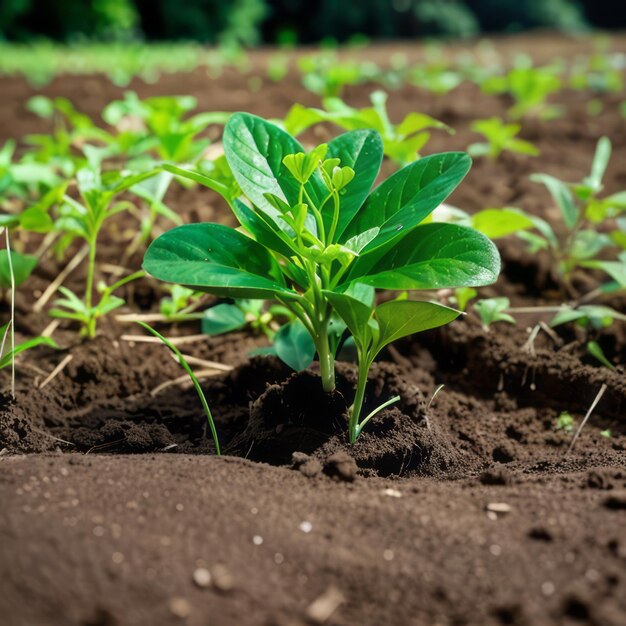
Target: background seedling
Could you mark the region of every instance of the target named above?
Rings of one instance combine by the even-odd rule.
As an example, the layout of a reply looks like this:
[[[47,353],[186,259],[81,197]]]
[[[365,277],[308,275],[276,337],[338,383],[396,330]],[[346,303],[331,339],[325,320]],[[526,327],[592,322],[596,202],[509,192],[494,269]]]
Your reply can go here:
[[[487,141],[485,142],[471,144],[467,149],[469,154],[474,157],[487,156],[492,159],[496,159],[501,155],[503,151],[508,151],[531,156],[538,156],[539,152],[538,148],[529,142],[516,137],[519,133],[521,129],[521,124],[506,124],[500,118],[492,117],[492,118],[476,121],[471,125],[471,129],[475,132],[483,135]]]
[[[63,203],[59,208],[59,216],[55,222],[55,229],[63,233],[67,243],[75,237],[85,239],[89,249],[84,300],[65,287],[59,288],[64,298],[57,300],[56,305],[50,312],[51,316],[78,321],[81,325],[81,334],[91,338],[95,336],[97,319],[122,305],[123,299],[113,296],[113,291],[130,281],[142,276],[143,272],[137,272],[119,280],[111,286],[101,286],[99,303],[94,303],[96,261],[98,236],[105,221],[122,211],[134,210],[134,205],[127,201],[115,201],[116,197],[147,178],[154,175],[154,171],[129,176],[119,172],[109,172],[102,174],[97,168],[84,168],[77,173],[77,185],[82,203],[65,194]]]

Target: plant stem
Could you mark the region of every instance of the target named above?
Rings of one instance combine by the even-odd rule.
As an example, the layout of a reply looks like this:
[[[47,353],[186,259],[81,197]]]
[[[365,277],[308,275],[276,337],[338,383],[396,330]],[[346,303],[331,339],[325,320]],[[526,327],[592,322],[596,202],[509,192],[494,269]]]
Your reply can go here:
[[[96,333],[96,320],[89,310],[90,310],[92,306],[94,277],[95,273],[96,249],[96,238],[94,237],[88,242],[89,246],[88,265],[87,273],[85,299],[86,308],[88,312],[88,318],[86,324],[86,333],[89,338],[94,338]]]
[[[12,260],[12,255],[10,243],[9,230],[7,227],[5,230],[7,257],[10,279],[11,310],[10,315],[10,337],[11,361],[11,396],[15,399],[15,335],[14,331],[15,323],[15,278]]]
[[[359,420],[364,400],[365,390],[367,383],[368,375],[370,367],[370,363],[365,362],[361,362],[361,358],[359,358],[357,387],[356,388],[354,401],[350,412],[349,427],[350,444],[354,444],[359,434]]]
[[[317,349],[319,357],[320,369],[320,373],[322,380],[322,385],[325,392],[329,393],[335,390],[335,375],[334,358],[330,351],[327,327],[327,323],[325,321],[320,328],[318,334],[317,345]]]

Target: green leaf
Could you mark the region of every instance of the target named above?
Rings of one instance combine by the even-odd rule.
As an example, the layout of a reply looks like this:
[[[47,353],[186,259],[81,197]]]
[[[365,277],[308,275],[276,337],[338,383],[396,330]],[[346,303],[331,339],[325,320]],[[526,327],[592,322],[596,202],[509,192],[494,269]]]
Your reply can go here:
[[[347,293],[341,293],[325,290],[324,294],[336,312],[346,324],[351,333],[360,339],[368,326],[372,313],[372,307],[360,300]]]
[[[280,268],[269,252],[255,241],[226,226],[207,223],[182,225],[165,233],[152,242],[145,255],[143,266],[146,271],[160,280],[183,285],[218,295],[240,298],[266,298],[275,296],[292,297],[295,293],[285,287]]]
[[[590,176],[584,179],[583,183],[589,186],[595,191],[599,191],[602,186],[602,181],[611,156],[611,141],[606,137],[601,137],[598,141],[592,165]]]
[[[393,300],[379,305],[374,312],[378,321],[380,334],[378,341],[378,350],[400,338],[448,324],[462,314],[460,311],[432,302],[400,300]]]
[[[0,370],[8,366],[16,356],[22,352],[41,345],[45,345],[59,350],[58,344],[50,337],[36,337],[15,346],[14,350],[4,355],[0,360]]]
[[[579,209],[576,205],[572,194],[569,188],[566,184],[554,177],[546,174],[534,174],[529,178],[534,182],[541,183],[545,185],[557,206],[560,210],[565,224],[570,230],[574,227],[579,217]]]
[[[532,219],[517,209],[505,208],[501,209],[485,209],[474,214],[471,218],[471,223],[472,227],[492,239],[503,237],[531,228],[535,225]]]
[[[165,171],[180,177],[188,179],[207,187],[218,193],[228,200],[232,199],[231,198],[230,188],[218,181],[198,171],[190,170],[168,163],[164,163],[162,167]]]
[[[244,313],[237,305],[233,304],[222,303],[205,310],[202,322],[202,332],[209,335],[218,335],[231,332],[242,328],[246,322]]]
[[[277,356],[285,363],[294,370],[299,371],[303,370],[310,366],[313,360],[315,353],[315,346],[309,333],[300,320],[293,320],[282,326],[277,332],[274,338],[274,346]]]
[[[38,259],[34,256],[11,251],[10,256],[13,272],[16,287],[22,284],[30,275],[38,263]],[[8,250],[4,249],[0,251],[0,289],[10,289],[11,285],[11,278],[9,258]]]
[[[470,169],[471,158],[466,153],[444,153],[423,158],[395,173],[375,189],[345,230],[342,242],[358,234],[378,226],[380,231],[376,238],[367,246],[366,252],[373,251],[389,242],[396,241],[402,238],[425,219],[430,213],[442,203],[461,181]]]
[[[377,132],[369,130],[357,130],[343,134],[331,141],[328,145],[327,158],[340,158],[341,166],[353,168],[356,177],[340,192],[340,211],[336,235],[337,241],[365,201],[374,183],[379,172],[383,156],[383,145],[380,136]],[[332,208],[327,208],[324,216],[327,227],[332,220]]]
[[[596,260],[594,261],[586,261],[580,264],[583,266],[592,269],[597,269],[605,272],[612,278],[619,283],[622,288],[626,288],[626,261],[606,261]]]
[[[484,327],[487,328],[493,323],[501,321],[512,324],[516,323],[515,319],[504,311],[510,307],[510,302],[508,298],[504,297],[484,299],[477,302],[473,305],[479,316]]]
[[[375,254],[364,254],[354,262],[347,282],[358,281],[378,288],[399,290],[452,288],[466,286],[480,286],[496,282],[500,269],[500,257],[495,245],[485,236],[470,228],[451,224],[433,223],[417,227],[397,244],[386,246]]]
[[[278,127],[256,116],[245,113],[235,113],[226,124],[223,139],[225,154],[234,176],[244,193],[256,207],[273,217],[277,211],[265,195],[271,193],[292,206],[298,203],[300,185],[293,177],[283,162],[285,156],[304,152],[303,147],[290,135]],[[311,177],[305,187],[314,202],[319,207],[325,198],[324,185],[317,171]]]
[[[596,341],[589,341],[587,344],[587,349],[588,353],[598,360],[601,363],[610,369],[614,370],[615,366],[609,361],[601,347]]]

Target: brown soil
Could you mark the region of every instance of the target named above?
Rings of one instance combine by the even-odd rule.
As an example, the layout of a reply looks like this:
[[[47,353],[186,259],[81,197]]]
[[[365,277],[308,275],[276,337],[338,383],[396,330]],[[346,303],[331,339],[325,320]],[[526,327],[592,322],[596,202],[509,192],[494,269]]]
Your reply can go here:
[[[583,335],[564,328],[555,339],[541,332],[531,348],[524,345],[537,316],[527,316],[517,328],[497,324],[488,333],[471,316],[446,328],[397,343],[372,370],[366,409],[400,394],[400,403],[376,417],[353,447],[345,439],[345,414],[354,389],[354,365],[339,363],[336,394],[323,394],[314,370],[294,374],[274,358],[247,356],[265,340],[242,332],[185,345],[185,353],[235,366],[232,372],[203,381],[226,455],[216,459],[197,397],[189,386],[171,386],[153,396],[155,387],[182,374],[163,346],[123,340],[122,335],[139,331],[112,319],[102,323],[97,340],[79,344],[70,328],[59,329],[58,338],[74,358],[43,390],[38,386],[66,354],[44,349],[25,354],[19,361],[16,399],[0,395],[0,615],[5,626],[237,625],[286,626],[324,623],[318,607],[329,609],[326,623],[336,625],[587,624],[617,626],[626,622],[626,356],[624,327],[603,330],[598,339],[617,370],[604,369],[585,356]],[[547,194],[527,179],[530,172],[545,171],[573,180],[586,174],[597,137],[609,135],[615,151],[607,178],[607,193],[626,188],[626,135],[616,105],[624,95],[603,96],[604,113],[594,118],[585,115],[586,94],[566,92],[558,97],[568,107],[568,117],[555,122],[526,124],[524,132],[543,152],[535,159],[507,155],[495,163],[479,161],[451,201],[467,210],[516,204],[551,218]],[[187,92],[197,96],[202,109],[249,110],[267,116],[282,115],[293,102],[318,103],[292,78],[279,85],[269,84],[252,99],[239,75],[231,72],[212,82],[200,71],[186,77],[167,76],[156,85],[133,84],[140,95]],[[453,137],[434,135],[428,152],[462,148],[478,138],[468,130],[473,118],[503,113],[506,102],[464,85],[441,99],[408,86],[393,93],[389,103],[393,118],[416,109],[429,113],[458,129]],[[501,280],[483,295],[506,295],[519,306],[560,302],[543,257],[532,258],[517,241],[500,244],[505,264]],[[19,79],[1,79],[0,137],[16,136],[46,129],[22,110],[32,90]],[[101,78],[61,77],[43,91],[48,95],[65,95],[92,116],[120,92]],[[19,292],[17,330],[24,335],[40,332],[50,319],[32,312],[32,303],[60,268],[51,259],[42,264]],[[189,220],[230,219],[210,191],[174,189],[168,202]],[[530,47],[542,59],[584,51],[588,44],[548,38],[517,39],[500,43],[506,49]],[[156,311],[162,287],[149,279],[126,287],[128,311]],[[573,434],[555,429],[557,415],[568,410],[579,423],[603,384],[608,387],[572,452],[567,452]],[[106,233],[100,250],[103,261],[118,261],[123,228]],[[365,105],[371,86],[348,89],[347,101]],[[199,332],[193,323],[165,329],[169,336]],[[66,283],[79,291],[82,277],[79,270]],[[8,389],[8,374],[1,372],[2,389]],[[606,302],[618,308],[624,303],[615,298]],[[430,402],[438,384],[444,389]]]

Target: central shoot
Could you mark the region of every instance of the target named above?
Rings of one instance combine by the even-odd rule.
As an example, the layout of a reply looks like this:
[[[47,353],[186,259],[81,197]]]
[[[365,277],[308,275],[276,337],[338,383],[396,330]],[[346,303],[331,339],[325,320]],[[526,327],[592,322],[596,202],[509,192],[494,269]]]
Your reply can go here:
[[[393,399],[362,417],[368,373],[375,358],[386,345],[404,336],[447,324],[461,313],[434,301],[408,299],[407,291],[486,285],[496,280],[500,263],[496,248],[489,239],[471,228],[429,221],[430,214],[454,190],[470,168],[471,160],[464,152],[430,155],[403,168],[371,191],[381,165],[383,149],[379,134],[369,130],[355,130],[306,152],[293,137],[275,125],[250,114],[233,114],[224,131],[224,150],[234,181],[227,186],[196,171],[164,166],[173,173],[193,179],[224,195],[240,224],[239,230],[211,222],[177,227],[156,239],[145,254],[144,269],[157,278],[223,297],[274,300],[288,308],[296,318],[281,330],[311,342],[318,357],[322,388],[329,393],[335,389],[335,357],[345,341],[351,336],[358,356],[358,382],[347,423],[350,442],[354,443],[367,422]],[[376,288],[400,292],[398,297],[376,306]]]

